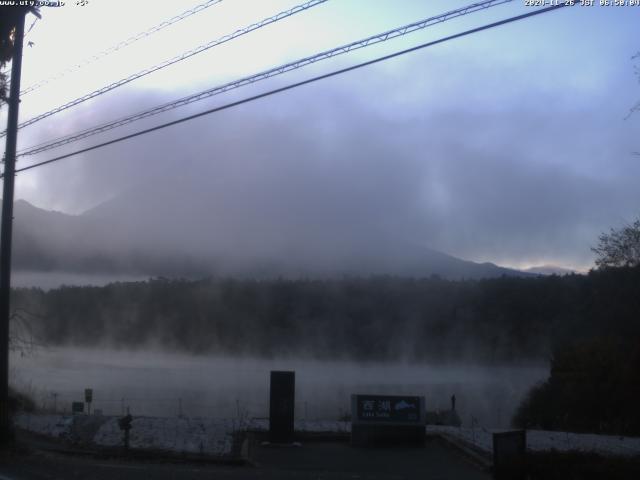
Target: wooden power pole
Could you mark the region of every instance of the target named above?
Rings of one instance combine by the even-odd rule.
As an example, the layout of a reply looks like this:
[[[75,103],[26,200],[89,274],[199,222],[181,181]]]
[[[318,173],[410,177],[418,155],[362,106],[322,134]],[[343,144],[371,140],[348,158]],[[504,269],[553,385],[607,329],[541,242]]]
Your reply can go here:
[[[12,436],[9,414],[9,336],[11,269],[11,255],[13,212],[15,167],[17,138],[20,85],[25,16],[26,10],[17,16],[13,50],[11,80],[4,165],[1,230],[0,237],[0,443],[8,443]]]

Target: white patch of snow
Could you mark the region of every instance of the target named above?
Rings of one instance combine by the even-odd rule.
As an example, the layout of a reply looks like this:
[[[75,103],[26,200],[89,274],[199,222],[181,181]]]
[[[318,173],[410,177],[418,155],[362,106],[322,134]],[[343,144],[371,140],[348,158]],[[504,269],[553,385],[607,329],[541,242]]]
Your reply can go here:
[[[640,437],[629,437],[605,435],[533,430],[527,430],[526,434],[527,440],[527,449],[531,451],[569,451],[592,452],[607,456],[631,456],[640,454]],[[427,426],[427,432],[444,434],[471,444],[490,455],[493,451],[492,440],[492,434],[506,430],[487,430],[483,428],[464,428],[444,426]]]
[[[234,434],[241,431],[252,430],[267,431],[269,424],[267,419],[253,419],[245,421],[196,417],[134,417],[130,434],[130,447],[136,449],[148,449],[221,456],[230,456],[233,452]],[[532,451],[573,451],[592,452],[604,455],[615,455],[628,456],[640,454],[640,437],[630,437],[531,430],[527,430],[527,448]],[[20,414],[13,419],[18,427],[37,433],[53,437],[63,437],[71,434],[74,420],[73,416]],[[442,434],[471,444],[488,454],[492,454],[492,434],[506,430],[491,430],[476,428],[428,425],[427,433]],[[295,430],[301,432],[332,433],[349,433],[351,428],[350,422],[330,420],[300,420],[295,422]],[[113,447],[123,445],[123,434],[118,425],[118,417],[109,417],[100,427],[93,438],[93,444]]]
[[[130,434],[130,447],[136,449],[166,450],[182,453],[194,453],[215,456],[228,456],[233,453],[234,433],[246,430],[246,424],[231,419],[156,417],[134,417]],[[15,417],[15,422],[18,427],[37,433],[53,437],[59,437],[71,434],[74,420],[73,416],[20,414]],[[93,444],[114,447],[123,445],[123,432],[119,427],[117,417],[109,417],[99,428],[93,438]]]
[[[349,433],[351,430],[351,426],[350,422],[334,420],[298,420],[294,422],[294,429],[299,432],[318,433]],[[259,431],[265,431],[269,429],[269,423],[268,419],[254,418],[249,420],[246,428],[250,430]]]
[[[53,415],[17,414],[13,419],[16,426],[23,429],[36,433],[53,437],[62,437],[70,434],[73,423],[73,417],[69,416]]]
[[[217,456],[228,456],[232,454],[234,433],[240,430],[238,422],[226,419],[175,417],[134,417],[130,433],[130,447],[136,449],[149,449],[202,454]],[[94,444],[106,446],[116,446],[123,445],[123,434],[118,425],[117,418],[111,418],[104,424],[100,428],[94,437]]]

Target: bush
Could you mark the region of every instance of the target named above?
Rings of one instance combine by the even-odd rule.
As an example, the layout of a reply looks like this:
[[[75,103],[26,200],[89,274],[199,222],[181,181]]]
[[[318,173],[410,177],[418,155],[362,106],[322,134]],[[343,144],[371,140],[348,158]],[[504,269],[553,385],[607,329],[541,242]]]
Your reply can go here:
[[[35,412],[36,408],[36,403],[31,397],[24,393],[16,391],[16,390],[10,387],[9,390],[9,412],[12,414],[19,412],[26,412],[30,413]]]
[[[521,428],[539,428],[551,430],[564,430],[621,435],[640,435],[640,340],[636,338],[615,339],[609,338],[587,340],[563,348],[557,347],[552,361],[550,377],[547,381],[532,388],[517,410],[513,420],[515,426]]]

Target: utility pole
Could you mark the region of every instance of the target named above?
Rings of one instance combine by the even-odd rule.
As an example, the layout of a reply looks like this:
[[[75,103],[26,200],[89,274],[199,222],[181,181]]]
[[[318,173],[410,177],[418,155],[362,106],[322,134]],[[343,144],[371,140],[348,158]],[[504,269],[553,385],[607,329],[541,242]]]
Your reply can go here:
[[[12,64],[10,95],[9,101],[3,183],[1,228],[0,239],[0,445],[11,441],[11,429],[9,419],[8,382],[9,378],[9,338],[11,267],[11,252],[15,171],[20,85],[25,16],[26,10],[18,15],[15,30]]]

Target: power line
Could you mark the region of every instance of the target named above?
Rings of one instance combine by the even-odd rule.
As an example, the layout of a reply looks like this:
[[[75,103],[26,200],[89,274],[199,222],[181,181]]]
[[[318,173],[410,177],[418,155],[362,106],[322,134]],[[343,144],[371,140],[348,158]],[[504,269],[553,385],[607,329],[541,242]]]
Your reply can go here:
[[[140,78],[155,72],[219,45],[227,42],[278,21],[309,9],[326,2],[328,0],[310,0],[305,3],[296,6],[243,28],[205,44],[199,46],[178,56],[172,58],[154,66],[140,71],[125,78],[119,80],[73,100],[61,106],[55,108],[30,119],[19,124],[19,128],[25,127],[94,98]],[[3,131],[0,137],[6,135]]]
[[[75,64],[70,66],[54,75],[29,86],[20,92],[21,97],[51,82],[59,79],[66,75],[94,62],[108,55],[124,48],[134,43],[178,22],[202,11],[223,1],[224,0],[209,0],[181,13],[150,28],[126,39]]]
[[[489,29],[538,15],[574,4],[567,2],[526,13],[488,24],[445,37],[371,60],[347,67],[268,91],[217,107],[143,130],[82,149],[44,161],[33,164],[16,170],[16,173],[25,171],[49,164],[71,157],[130,139],[214,113],[296,88],[358,69],[384,61],[422,49]]]
[[[435,16],[381,33],[310,56],[272,68],[268,70],[221,85],[200,92],[132,115],[47,142],[36,145],[20,152],[19,156],[31,155],[64,145],[149,117],[208,98],[244,86],[301,68],[314,63],[395,38],[465,15],[513,1],[514,0],[485,0]]]

